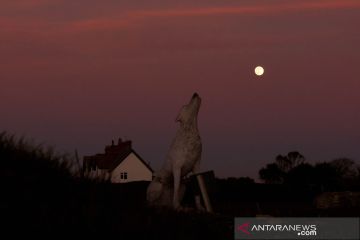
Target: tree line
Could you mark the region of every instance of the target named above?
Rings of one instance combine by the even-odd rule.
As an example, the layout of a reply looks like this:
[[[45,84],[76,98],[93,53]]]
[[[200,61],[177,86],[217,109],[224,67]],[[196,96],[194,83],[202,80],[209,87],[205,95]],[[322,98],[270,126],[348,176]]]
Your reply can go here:
[[[359,189],[360,181],[360,165],[356,164],[354,160],[347,158],[339,158],[326,162],[321,162],[313,164],[306,162],[306,158],[302,154],[297,151],[293,151],[285,155],[279,155],[276,157],[274,162],[269,163],[264,167],[259,170],[259,177],[264,183],[271,184],[283,184],[307,186],[319,187],[321,191],[338,191]]]

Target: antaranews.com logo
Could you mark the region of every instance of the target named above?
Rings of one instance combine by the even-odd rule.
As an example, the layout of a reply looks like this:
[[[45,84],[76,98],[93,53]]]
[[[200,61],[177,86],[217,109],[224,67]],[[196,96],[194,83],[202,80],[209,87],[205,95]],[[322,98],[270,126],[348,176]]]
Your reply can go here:
[[[286,225],[276,224],[277,225],[269,224],[255,224],[251,225],[251,223],[247,222],[240,225],[238,225],[236,230],[248,235],[254,234],[258,232],[282,232],[286,231],[288,232],[292,232],[298,236],[316,236],[317,233],[316,230],[317,229],[315,224],[309,225],[302,225],[298,224],[294,225],[284,224]]]
[[[359,239],[359,218],[280,218],[263,217],[259,218],[235,218],[234,232],[235,239],[350,239]]]

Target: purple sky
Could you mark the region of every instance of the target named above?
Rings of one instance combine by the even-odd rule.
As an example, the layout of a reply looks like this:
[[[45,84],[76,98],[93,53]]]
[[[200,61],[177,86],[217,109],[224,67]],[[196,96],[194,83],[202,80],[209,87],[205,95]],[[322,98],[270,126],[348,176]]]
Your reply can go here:
[[[103,151],[104,146],[119,137],[131,139],[135,150],[156,169],[161,165],[177,127],[174,120],[180,107],[188,101],[194,91],[198,91],[203,100],[199,123],[204,147],[202,168],[214,170],[217,176],[249,176],[257,179],[257,171],[267,163],[273,161],[276,155],[298,150],[311,162],[331,160],[338,157],[348,157],[358,161],[360,154],[360,93],[360,30],[360,0],[307,0],[181,1],[127,1],[109,0],[105,1],[85,0],[72,1],[58,0],[1,0],[0,5],[0,129],[54,146],[60,151],[72,152],[76,148],[81,155],[91,155]],[[257,78],[252,71],[258,65],[265,67],[265,75]]]

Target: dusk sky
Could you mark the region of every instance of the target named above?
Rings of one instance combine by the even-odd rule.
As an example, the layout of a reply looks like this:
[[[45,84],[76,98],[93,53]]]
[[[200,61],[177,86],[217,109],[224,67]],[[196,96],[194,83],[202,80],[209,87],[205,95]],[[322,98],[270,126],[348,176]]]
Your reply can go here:
[[[199,115],[199,127],[203,142],[202,170],[214,170],[218,177],[241,176],[258,177],[258,170],[277,156],[297,149],[312,163],[346,157],[360,161],[360,0],[229,0],[225,1],[205,0],[162,1],[158,0],[103,0],[0,0],[0,130],[33,139],[35,143],[54,146],[59,151],[73,153],[76,148],[81,156],[104,152],[104,146],[119,137],[132,140],[134,149],[156,170],[161,166],[177,128],[175,118],[181,106],[188,102],[193,92],[198,92],[203,100]],[[265,67],[265,74],[258,78],[253,69],[258,65]]]

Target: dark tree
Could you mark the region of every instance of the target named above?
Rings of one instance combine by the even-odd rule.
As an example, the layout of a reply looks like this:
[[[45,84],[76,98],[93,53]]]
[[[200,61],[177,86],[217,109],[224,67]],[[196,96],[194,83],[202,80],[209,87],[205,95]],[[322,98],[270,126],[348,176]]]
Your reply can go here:
[[[259,173],[260,179],[261,179],[266,183],[272,184],[277,183],[275,184],[282,183],[283,183],[284,179],[284,175],[285,173],[279,168],[278,164],[274,163],[270,163],[272,164],[267,164],[265,168],[261,168],[259,171]]]
[[[304,163],[305,159],[303,155],[296,151],[291,151],[293,152],[289,152],[286,156],[280,155],[279,154],[276,158],[276,162],[281,170],[285,172],[287,172],[293,168],[303,163]]]
[[[283,183],[285,179],[288,172],[292,169],[304,163],[305,159],[303,155],[296,151],[291,151],[293,152],[290,152],[286,155],[278,155],[275,159],[275,163],[267,164],[266,167],[260,169],[259,173],[260,179],[261,179],[266,183]]]
[[[330,163],[335,169],[338,176],[340,176],[343,178],[355,178],[357,175],[357,169],[354,161],[350,159],[346,158],[337,158],[339,159],[332,160]]]
[[[303,163],[299,165],[298,165],[290,170],[289,171],[286,175],[285,179],[285,183],[293,185],[300,185],[307,186],[315,183],[315,171],[313,166],[307,163]]]

